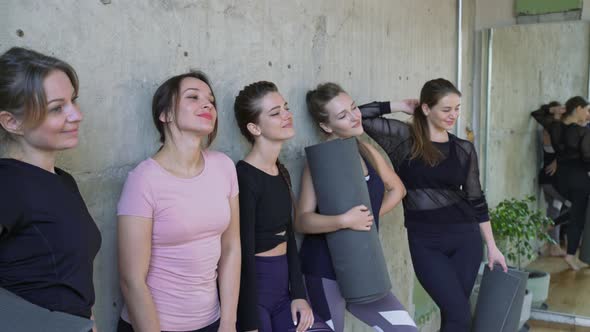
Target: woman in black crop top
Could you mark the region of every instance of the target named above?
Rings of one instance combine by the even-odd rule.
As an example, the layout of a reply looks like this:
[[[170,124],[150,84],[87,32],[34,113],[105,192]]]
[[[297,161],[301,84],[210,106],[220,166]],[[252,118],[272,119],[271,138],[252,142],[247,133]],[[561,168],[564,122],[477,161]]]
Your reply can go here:
[[[74,69],[64,61],[22,48],[12,48],[0,57],[0,146],[6,149],[0,162],[0,286],[30,302],[52,311],[58,311],[87,318],[91,318],[95,295],[93,285],[93,262],[101,243],[101,236],[83,200],[73,177],[65,171],[55,166],[57,153],[76,147],[78,143],[78,131],[82,117],[76,100],[78,96],[78,80]]]
[[[345,227],[359,231],[368,231],[372,227],[378,227],[379,217],[392,210],[405,195],[405,189],[400,179],[391,167],[372,145],[359,141],[359,160],[367,177],[367,184],[374,216],[366,206],[358,206],[341,215],[329,216],[317,213],[317,201],[308,165],[304,169],[298,215],[296,224],[301,232],[306,234],[300,250],[306,283],[312,307],[318,316],[338,332],[344,331],[344,317],[345,309],[369,326],[381,331],[412,332],[417,331],[416,325],[403,306],[391,292],[383,298],[369,303],[346,303],[339,289],[324,233],[334,232]],[[308,92],[306,98],[309,113],[329,139],[357,137],[363,134],[360,112],[353,100],[340,86],[334,83],[325,83]]]
[[[585,126],[588,116],[588,102],[581,97],[573,97],[566,102],[566,109],[562,121],[553,123],[550,130],[551,140],[557,155],[556,189],[572,203],[570,210],[570,221],[567,232],[568,244],[565,260],[573,270],[577,270],[588,265],[576,261],[575,256],[586,220],[586,213],[590,191],[590,130]]]
[[[241,132],[253,146],[248,155],[236,165],[240,192],[240,224],[242,251],[242,268],[240,292],[238,307],[238,330],[243,331],[280,332],[293,330],[296,324],[297,331],[305,331],[314,325],[314,330],[321,330],[322,325],[314,322],[314,317],[306,297],[292,224],[292,207],[291,184],[289,174],[278,158],[283,142],[294,136],[293,121],[287,104],[273,83],[262,81],[245,86],[235,99],[234,109],[237,122]]]
[[[390,104],[376,102],[361,106],[364,127],[368,135],[378,142],[388,155],[406,187],[407,194],[403,201],[405,218],[413,264],[418,280],[440,308],[442,317],[441,332],[466,332],[470,330],[471,319],[469,298],[482,257],[482,234],[487,244],[489,265],[500,264],[507,271],[505,259],[496,246],[489,219],[487,204],[480,185],[477,156],[473,144],[448,133],[459,115],[460,93],[449,80],[437,79],[426,83],[422,89],[419,102],[415,110],[407,109],[407,113],[414,113],[412,125],[393,119],[387,119],[380,117],[391,111]]]

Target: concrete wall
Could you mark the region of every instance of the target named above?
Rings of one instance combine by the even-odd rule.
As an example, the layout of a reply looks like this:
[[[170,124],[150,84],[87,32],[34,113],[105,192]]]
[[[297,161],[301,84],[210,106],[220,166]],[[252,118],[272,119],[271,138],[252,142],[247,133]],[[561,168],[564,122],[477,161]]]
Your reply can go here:
[[[587,91],[590,42],[590,25],[586,22],[567,22],[546,24],[524,25],[494,29],[493,38],[490,117],[490,127],[489,158],[487,169],[489,173],[488,199],[491,208],[504,198],[516,197],[520,198],[538,193],[537,178],[537,171],[539,167],[539,157],[537,124],[530,116],[531,111],[552,100],[557,100],[563,103],[569,98],[576,95],[586,96]]]
[[[424,1],[386,0],[372,1],[337,0],[321,1],[301,0],[291,1],[249,0],[245,1],[213,0],[113,1],[106,6],[98,0],[86,1],[64,0],[9,0],[2,2],[4,18],[0,22],[0,52],[14,45],[29,47],[65,59],[77,69],[81,81],[80,102],[85,118],[82,126],[80,147],[62,154],[58,164],[74,174],[91,212],[103,235],[103,246],[95,262],[96,316],[100,331],[113,331],[122,304],[117,281],[116,234],[116,204],[127,172],[139,162],[154,153],[158,145],[150,116],[150,99],[157,86],[166,78],[193,68],[201,68],[211,76],[219,104],[219,135],[214,147],[238,161],[249,148],[240,136],[233,119],[232,102],[239,89],[246,84],[263,79],[275,81],[294,110],[298,136],[285,146],[282,158],[291,171],[297,190],[303,159],[303,147],[318,141],[319,137],[304,108],[304,92],[319,82],[331,80],[341,83],[358,102],[417,96],[424,81],[436,77],[456,78],[456,0]],[[383,218],[382,237],[395,292],[410,311],[414,279],[401,212],[400,208]],[[346,331],[370,331],[348,315]]]
[[[516,24],[516,20],[514,8],[514,0],[476,0],[476,21],[475,25],[477,30],[485,28],[507,26]]]

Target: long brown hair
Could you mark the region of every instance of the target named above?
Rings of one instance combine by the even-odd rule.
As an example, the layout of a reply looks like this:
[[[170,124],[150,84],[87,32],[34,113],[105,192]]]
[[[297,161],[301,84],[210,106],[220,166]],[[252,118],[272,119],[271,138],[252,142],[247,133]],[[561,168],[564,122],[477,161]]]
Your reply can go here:
[[[431,108],[435,106],[442,98],[450,94],[455,94],[461,97],[461,92],[449,81],[442,78],[438,78],[425,83],[421,90],[419,104],[414,111],[413,120],[411,127],[411,135],[413,140],[412,144],[411,159],[420,159],[430,166],[435,166],[440,162],[443,156],[439,150],[434,145],[431,141],[427,119],[422,109],[422,105],[426,105]]]
[[[329,123],[329,114],[325,107],[330,101],[341,93],[348,94],[342,87],[335,83],[329,82],[326,83],[320,84],[313,90],[308,91],[306,95],[306,102],[308,111],[318,126],[319,126],[323,133],[327,134],[318,123]],[[357,138],[356,138],[360,153],[363,158],[368,161],[373,168],[376,168],[376,162],[373,156],[366,146]]]

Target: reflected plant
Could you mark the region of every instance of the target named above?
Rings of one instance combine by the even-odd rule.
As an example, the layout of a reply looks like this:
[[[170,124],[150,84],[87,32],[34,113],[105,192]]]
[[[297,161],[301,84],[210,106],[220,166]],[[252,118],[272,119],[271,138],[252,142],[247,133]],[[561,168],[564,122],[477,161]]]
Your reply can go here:
[[[506,199],[499,203],[494,209],[490,210],[490,217],[492,228],[500,249],[510,261],[517,262],[519,269],[522,269],[521,262],[523,258],[532,259],[535,252],[535,245],[538,241],[545,242],[556,243],[547,233],[547,229],[553,225],[553,221],[545,215],[543,211],[532,208],[535,198],[534,196],[528,196],[523,199]]]

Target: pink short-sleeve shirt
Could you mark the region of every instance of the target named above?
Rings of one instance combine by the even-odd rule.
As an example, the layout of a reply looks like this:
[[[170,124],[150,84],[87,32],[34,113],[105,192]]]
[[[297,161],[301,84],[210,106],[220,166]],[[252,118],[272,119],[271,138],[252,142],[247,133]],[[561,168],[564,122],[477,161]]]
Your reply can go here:
[[[217,269],[221,251],[221,236],[230,224],[230,211],[229,200],[238,194],[238,186],[234,164],[227,156],[220,152],[205,150],[203,153],[205,165],[201,174],[193,178],[179,178],[166,171],[153,159],[148,159],[139,164],[128,176],[118,206],[118,215],[145,217],[153,220],[151,259],[147,279],[147,283],[158,312],[161,329],[169,331],[188,331],[205,327],[217,320],[221,316],[217,290]],[[125,321],[130,322],[127,307],[123,306],[122,317]]]

